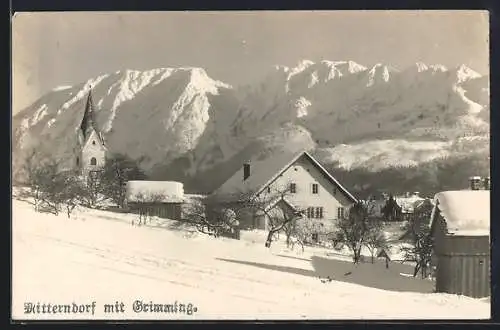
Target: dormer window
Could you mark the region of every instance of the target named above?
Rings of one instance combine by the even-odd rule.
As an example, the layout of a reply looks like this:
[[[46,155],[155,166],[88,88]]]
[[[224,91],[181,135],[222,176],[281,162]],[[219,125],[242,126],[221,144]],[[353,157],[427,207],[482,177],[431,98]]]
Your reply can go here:
[[[90,165],[96,165],[97,163],[96,158],[94,157],[92,157],[90,161]]]

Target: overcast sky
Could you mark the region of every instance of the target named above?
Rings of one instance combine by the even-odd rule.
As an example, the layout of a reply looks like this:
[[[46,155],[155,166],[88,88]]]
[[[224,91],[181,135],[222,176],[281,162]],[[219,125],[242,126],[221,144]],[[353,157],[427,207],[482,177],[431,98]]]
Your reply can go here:
[[[488,74],[488,12],[472,11],[348,11],[254,11],[240,12],[123,12],[20,13],[13,18],[13,111],[17,112],[56,86],[76,84],[102,73],[114,72],[121,69],[148,69],[160,67],[197,66],[205,68],[211,77],[235,85],[253,81],[263,76],[276,64],[292,66],[302,59],[319,60],[353,60],[368,67],[381,61],[402,69],[420,60],[428,64],[439,63],[450,67],[465,64],[483,74]]]

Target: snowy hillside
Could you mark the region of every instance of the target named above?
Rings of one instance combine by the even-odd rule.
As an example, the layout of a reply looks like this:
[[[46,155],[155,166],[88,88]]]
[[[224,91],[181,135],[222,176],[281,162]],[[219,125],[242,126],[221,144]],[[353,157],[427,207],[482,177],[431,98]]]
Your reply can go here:
[[[345,168],[387,169],[393,166],[413,166],[445,158],[463,157],[470,154],[487,156],[489,148],[489,79],[463,65],[456,68],[447,68],[441,65],[418,63],[411,67],[401,69],[382,63],[369,67],[350,61],[327,61],[315,62],[303,60],[294,67],[276,66],[259,83],[237,88],[213,79],[202,68],[167,68],[144,71],[130,70],[101,75],[77,86],[59,86],[13,118],[14,146],[14,162],[18,168],[29,148],[36,147],[71,162],[76,140],[75,132],[83,113],[85,98],[91,86],[98,113],[97,120],[111,151],[126,154],[141,161],[141,166],[160,179],[166,173],[183,179],[197,181],[197,176],[210,170],[219,182],[231,173],[215,173],[215,168],[228,168],[228,164],[241,162],[240,156],[247,158],[279,152],[293,152],[298,148],[318,151],[324,162],[339,163]]]
[[[172,221],[156,220],[147,226],[131,226],[132,215],[85,209],[79,210],[73,219],[67,219],[65,215],[56,216],[34,212],[30,204],[13,199],[12,237],[13,241],[13,290],[12,315],[14,319],[67,319],[71,314],[23,314],[25,302],[70,304],[74,302],[81,304],[96,303],[95,315],[79,314],[78,319],[327,319],[486,319],[490,317],[490,304],[482,300],[454,295],[432,293],[432,281],[408,277],[412,267],[395,263],[387,270],[383,264],[367,263],[354,267],[348,257],[332,255],[325,250],[287,251],[277,243],[267,250],[263,244],[265,237],[257,232],[243,232],[241,241],[208,238]],[[131,306],[136,299],[146,304],[193,304],[183,314],[134,312]],[[103,304],[112,304],[123,301],[125,305],[125,313],[104,313]],[[333,277],[333,281],[324,283],[319,279],[328,276]]]

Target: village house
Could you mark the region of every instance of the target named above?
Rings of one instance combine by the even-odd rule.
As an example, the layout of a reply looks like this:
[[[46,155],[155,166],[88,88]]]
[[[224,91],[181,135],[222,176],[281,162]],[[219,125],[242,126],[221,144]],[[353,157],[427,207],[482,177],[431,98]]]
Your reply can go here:
[[[287,154],[280,155],[259,161],[247,162],[219,188],[210,195],[228,207],[237,207],[246,201],[258,198],[267,201],[266,210],[279,210],[288,214],[302,214],[302,216],[321,225],[329,226],[336,220],[346,216],[348,209],[358,200],[313,157],[307,152],[301,152],[293,155]],[[254,210],[240,214],[240,227],[245,228],[255,228],[267,230],[269,226],[269,219],[260,212]],[[285,195],[280,193],[286,191]]]
[[[397,204],[401,207],[401,216],[399,221],[409,221],[413,218],[413,214],[417,205],[423,202],[426,199],[420,196],[419,192],[408,192],[404,195],[400,196],[395,196],[395,200]]]
[[[100,130],[97,125],[95,117],[95,108],[93,102],[91,89],[90,89],[86,102],[83,117],[77,133],[77,140],[75,153],[74,167],[79,175],[85,178],[94,178],[99,171],[104,167],[108,150]]]
[[[433,240],[433,250],[431,260],[431,264],[436,282],[436,291],[454,294],[461,294],[473,297],[485,297],[490,295],[490,192],[486,190],[475,190],[448,191],[437,193],[434,199],[435,204],[431,218],[431,233]]]
[[[182,220],[182,206],[185,201],[183,184],[179,182],[169,181],[147,181],[137,180],[135,181],[128,181],[126,185],[126,206],[131,212],[175,220]]]
[[[469,189],[472,190],[489,190],[491,182],[490,181],[490,177],[484,177],[484,178],[480,176],[473,176],[469,178]]]

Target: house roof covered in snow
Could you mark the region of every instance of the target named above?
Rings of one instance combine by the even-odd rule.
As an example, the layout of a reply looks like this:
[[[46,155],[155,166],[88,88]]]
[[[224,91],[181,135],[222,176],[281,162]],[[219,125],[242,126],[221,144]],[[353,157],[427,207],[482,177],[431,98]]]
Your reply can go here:
[[[435,205],[432,216],[432,220],[437,209],[438,209],[444,220],[446,222],[448,233],[459,236],[485,236],[490,234],[490,191],[484,190],[461,190],[459,191],[449,191],[441,192],[435,195],[434,200]]]
[[[183,185],[182,183],[173,181],[152,181],[138,180],[136,181],[128,181],[126,188],[126,197],[128,202],[141,202],[146,203],[150,202],[163,203],[181,203],[185,200]]]
[[[237,200],[242,198],[243,196],[248,197],[256,196],[270,184],[276,180],[279,176],[296,162],[299,158],[303,157],[309,161],[333,184],[341,191],[345,194],[347,198],[355,202],[358,200],[313,157],[307,151],[302,151],[294,154],[288,153],[282,154],[259,161],[251,161],[251,172],[249,177],[243,181],[243,166],[220,187],[212,193],[228,200]]]
[[[426,199],[415,194],[407,197],[395,197],[396,203],[400,206],[403,213],[412,213],[418,204],[426,200]]]

